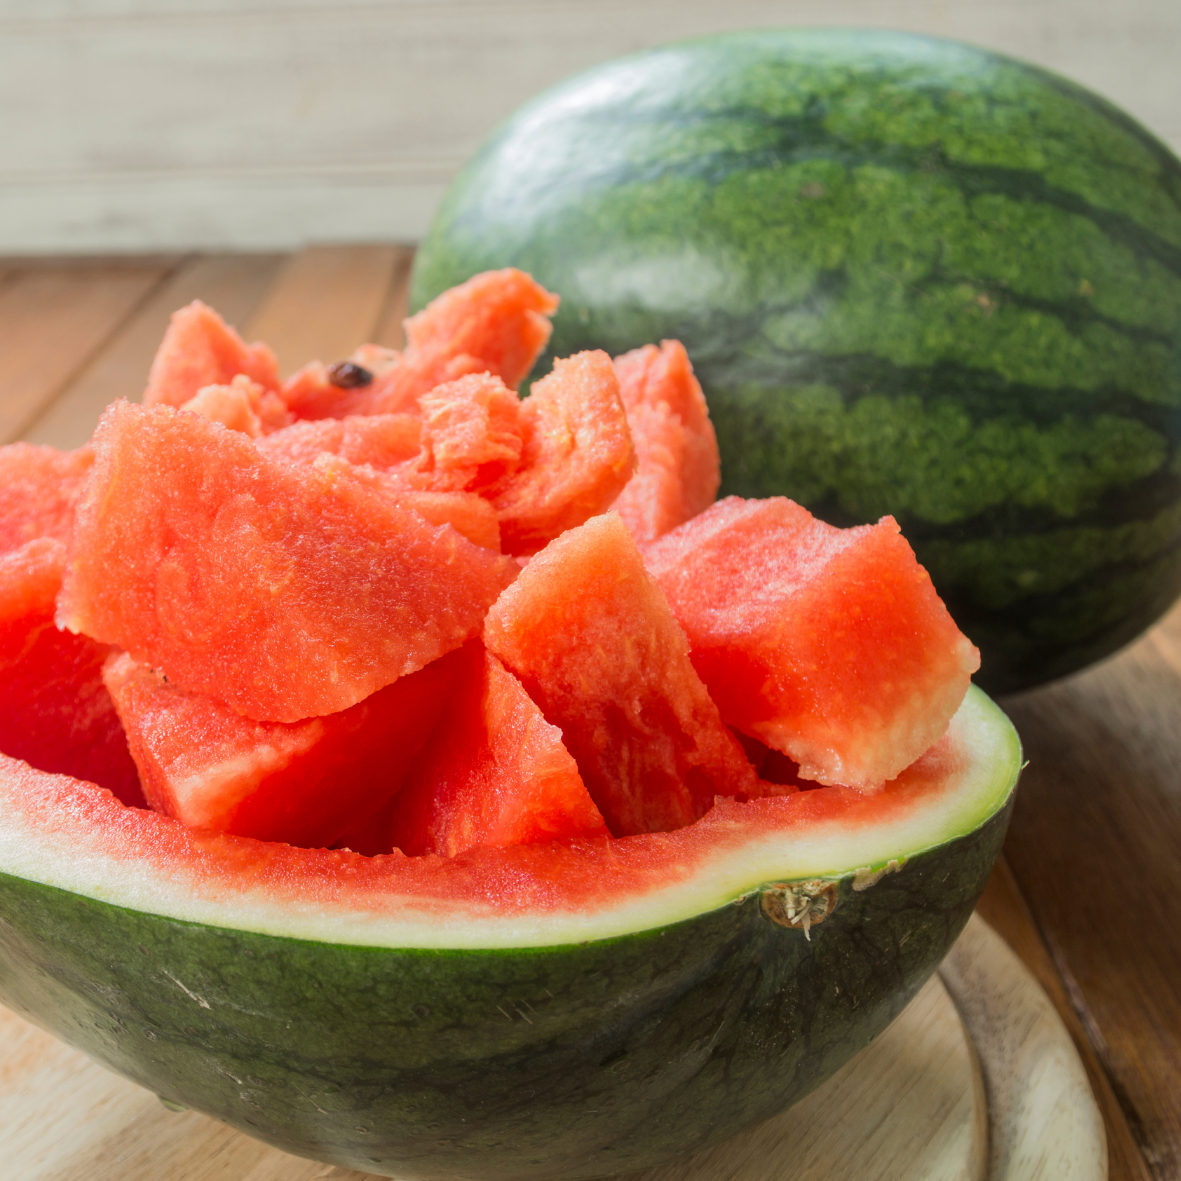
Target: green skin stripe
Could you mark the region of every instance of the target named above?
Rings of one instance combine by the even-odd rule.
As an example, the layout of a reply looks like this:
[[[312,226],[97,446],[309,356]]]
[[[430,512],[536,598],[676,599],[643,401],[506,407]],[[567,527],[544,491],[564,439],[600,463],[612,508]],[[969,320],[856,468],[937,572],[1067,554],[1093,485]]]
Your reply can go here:
[[[985,653],[980,682],[993,692],[1019,688],[1068,672],[1118,647],[1160,614],[1181,588],[1181,161],[1127,117],[1089,92],[1035,68],[954,43],[877,32],[808,31],[729,35],[638,55],[581,76],[527,105],[482,148],[451,189],[415,264],[413,306],[487,267],[521,265],[563,298],[549,355],[602,346],[615,353],[666,336],[684,340],[705,388],[722,449],[723,493],[791,496],[838,525],[896,516],[959,623]]]
[[[831,875],[836,907],[808,932],[768,918],[763,901],[784,883],[752,883],[749,894],[694,917],[613,938],[541,947],[468,950],[398,949],[310,941],[166,918],[0,873],[0,1001],[112,1069],[175,1103],[204,1111],[284,1150],[378,1174],[487,1181],[593,1177],[636,1170],[717,1141],[784,1108],[819,1084],[885,1028],[932,973],[966,922],[1003,844],[1020,763],[1020,748],[1009,722],[990,705],[973,737],[972,799],[965,801],[941,844],[907,857],[905,849],[876,881],[864,869]]]

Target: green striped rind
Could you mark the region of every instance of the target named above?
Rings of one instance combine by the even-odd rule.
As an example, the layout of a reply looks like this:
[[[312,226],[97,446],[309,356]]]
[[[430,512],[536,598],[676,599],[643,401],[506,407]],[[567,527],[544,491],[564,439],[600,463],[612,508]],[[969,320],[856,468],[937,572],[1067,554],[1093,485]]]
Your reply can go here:
[[[289,1151],[370,1172],[407,1177],[480,1179],[581,1178],[631,1171],[708,1145],[782,1109],[824,1080],[886,1026],[928,978],[965,923],[1001,848],[1021,756],[1012,731],[990,705],[967,744],[983,773],[970,777],[978,798],[959,809],[942,843],[920,852],[900,847],[882,876],[844,866],[805,888],[835,892],[836,908],[808,931],[774,922],[762,902],[785,887],[756,878],[733,901],[680,921],[588,942],[494,949],[403,949],[313,941],[167,918],[0,872],[0,1001],[103,1063],[175,1103],[197,1108]]]
[[[1130,118],[1078,86],[1024,64],[951,42],[870,31],[799,30],[728,35],[640,54],[580,76],[527,105],[488,142],[452,187],[415,264],[414,306],[479,270],[522,265],[563,297],[550,354],[600,346],[616,352],[665,336],[684,339],[706,390],[722,449],[724,493],[790,495],[838,525],[895,515],[961,625],[984,650],[983,683],[995,691],[1022,687],[1077,668],[1133,637],[1181,590],[1181,161]]]

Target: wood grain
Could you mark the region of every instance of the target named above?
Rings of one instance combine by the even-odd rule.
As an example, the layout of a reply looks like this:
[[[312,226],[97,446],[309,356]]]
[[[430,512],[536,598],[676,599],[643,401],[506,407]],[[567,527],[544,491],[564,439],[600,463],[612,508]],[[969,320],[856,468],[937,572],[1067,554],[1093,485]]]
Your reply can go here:
[[[1181,856],[1181,663],[1171,655],[1181,648],[1181,614],[1175,611],[1164,624],[1118,657],[1071,679],[1003,702],[1022,736],[1030,766],[1025,771],[1005,852],[1013,874],[1041,932],[1066,991],[1106,1073],[1132,1133],[1155,1178],[1181,1178]]]
[[[249,338],[265,340],[275,351],[285,375],[311,360],[335,361],[349,354],[359,344],[371,341],[387,305],[396,275],[405,269],[405,249],[395,246],[367,246],[333,247],[310,247],[293,256],[283,269],[260,307],[248,321],[244,332]]]
[[[19,438],[155,287],[161,283],[172,268],[169,264],[152,261],[111,265],[81,263],[66,266],[21,268],[0,290],[0,443]]]
[[[145,387],[148,370],[172,312],[197,298],[217,309],[230,324],[241,324],[250,316],[274,278],[281,261],[281,255],[216,254],[188,258],[152,294],[27,429],[23,436],[27,441],[70,449],[87,441],[103,409],[117,397],[138,401]]]
[[[1091,1088],[1103,1117],[1106,1134],[1110,1181],[1152,1181],[1150,1171],[1138,1148],[1111,1084],[1088,1038],[1035,924],[1031,913],[1017,886],[1007,862],[1003,857],[993,871],[976,912],[994,928],[1037,980],[1054,1006],[1069,1033],[1086,1071]]]
[[[958,1013],[936,977],[882,1036],[818,1090],[784,1114],[692,1158],[633,1175],[632,1181],[825,1181],[836,1177],[883,1181],[985,1181],[989,1119],[978,1067]],[[170,1112],[151,1094],[119,1078],[0,1008],[0,1131],[4,1139],[4,1178],[17,1181],[209,1181],[361,1181],[365,1174],[288,1156],[194,1112]],[[1077,1175],[1069,1181],[1101,1181],[1096,1175]]]
[[[1107,1154],[1103,1124],[1091,1093],[1086,1073],[1051,1002],[996,932],[975,915],[938,972],[955,1001],[980,1057],[990,1121],[989,1181],[1072,1181],[1107,1176]]]

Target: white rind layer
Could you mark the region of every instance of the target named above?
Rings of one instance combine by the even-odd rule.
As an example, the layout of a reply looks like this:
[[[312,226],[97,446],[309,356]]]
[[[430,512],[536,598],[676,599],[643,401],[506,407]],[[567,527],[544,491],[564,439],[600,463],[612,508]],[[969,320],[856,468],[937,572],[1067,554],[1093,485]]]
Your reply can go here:
[[[599,900],[564,906],[549,895],[527,903],[511,896],[434,897],[406,892],[392,872],[387,887],[353,892],[340,872],[313,889],[292,890],[280,874],[243,874],[240,881],[207,871],[199,852],[186,863],[151,858],[150,851],[111,850],[109,834],[95,834],[92,820],[65,815],[46,830],[32,813],[6,800],[0,812],[0,872],[102,901],[179,920],[312,941],[388,948],[485,949],[551,946],[615,937],[666,925],[712,911],[767,884],[805,879],[844,877],[933,849],[977,829],[1006,804],[1022,767],[1020,742],[1006,716],[980,691],[972,687],[952,721],[948,734],[961,762],[939,791],[923,796],[915,806],[878,824],[839,819],[768,832],[765,824],[748,832],[740,820],[714,825],[717,843],[695,851],[688,864],[667,867],[668,883],[653,890],[641,875],[635,888],[605,892]]]

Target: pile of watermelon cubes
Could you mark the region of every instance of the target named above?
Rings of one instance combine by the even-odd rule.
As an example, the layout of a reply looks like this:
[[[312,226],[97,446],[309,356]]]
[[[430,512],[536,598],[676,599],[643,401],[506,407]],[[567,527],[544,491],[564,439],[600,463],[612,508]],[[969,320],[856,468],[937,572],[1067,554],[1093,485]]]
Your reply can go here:
[[[670,340],[613,358],[597,350],[558,360],[523,400],[516,391],[547,343],[557,298],[515,269],[478,275],[409,319],[403,353],[368,345],[332,367],[314,362],[283,381],[266,344],[248,345],[209,308],[196,302],[173,315],[140,404],[120,400],[106,410],[89,446],[70,453],[20,443],[0,449],[0,751],[107,788],[128,806],[153,808],[190,825],[306,847],[453,857],[473,847],[628,836],[692,825],[722,796],[743,800],[837,784],[873,793],[941,738],[979,663],[892,519],[842,531],[786,499],[716,501],[720,461],[705,402],[683,346]]]

